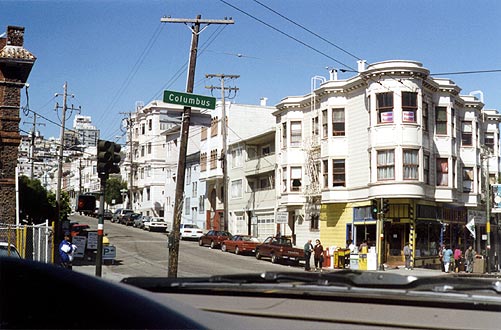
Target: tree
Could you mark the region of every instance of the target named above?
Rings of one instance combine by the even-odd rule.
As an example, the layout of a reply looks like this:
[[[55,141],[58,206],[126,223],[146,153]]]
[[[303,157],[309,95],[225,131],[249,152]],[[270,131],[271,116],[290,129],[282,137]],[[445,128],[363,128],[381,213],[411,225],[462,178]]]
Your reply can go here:
[[[68,193],[62,190],[61,194],[60,203],[61,203],[60,208],[60,219],[67,219],[69,214],[71,213],[70,199]],[[49,202],[54,208],[55,210],[56,206],[56,194],[53,192],[49,192],[47,197]]]
[[[127,183],[124,181],[119,177],[110,177],[107,181],[106,187],[105,202],[106,204],[110,205],[112,204],[112,200],[115,200],[115,204],[119,204],[124,202],[123,201],[121,190],[123,189],[127,189]]]
[[[20,215],[21,219],[29,221],[36,224],[41,223],[48,219],[52,220],[55,215],[55,209],[49,201],[46,189],[42,186],[40,181],[36,179],[31,179],[25,176],[19,176],[19,199]]]

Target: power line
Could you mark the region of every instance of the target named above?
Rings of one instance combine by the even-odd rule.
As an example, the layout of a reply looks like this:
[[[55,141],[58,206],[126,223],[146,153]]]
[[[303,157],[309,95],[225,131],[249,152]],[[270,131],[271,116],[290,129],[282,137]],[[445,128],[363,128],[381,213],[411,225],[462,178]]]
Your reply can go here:
[[[297,26],[313,35],[334,47],[348,55],[358,60],[362,59],[339,46],[335,44],[321,36],[311,30],[300,24],[290,19],[289,18],[273,9],[257,0],[254,0],[254,2],[258,3],[258,4],[279,16],[284,19]]]
[[[247,12],[231,4],[224,0],[218,0],[240,12],[249,17],[274,30],[275,31],[295,41],[312,50],[317,53],[322,55],[343,66],[348,68],[354,70],[352,67],[342,62],[323,52],[305,42],[304,42],[293,36],[281,30],[266,22]]]

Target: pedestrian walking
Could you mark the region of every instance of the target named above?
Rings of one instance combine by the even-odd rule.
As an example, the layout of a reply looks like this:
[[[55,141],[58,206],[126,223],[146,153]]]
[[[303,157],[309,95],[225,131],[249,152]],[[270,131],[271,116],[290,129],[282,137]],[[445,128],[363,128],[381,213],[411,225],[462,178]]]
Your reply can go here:
[[[319,239],[317,239],[313,251],[314,249],[314,260],[315,268],[316,272],[318,270],[322,271],[323,257],[323,253],[324,249]]]
[[[310,271],[311,269],[310,263],[311,255],[313,251],[313,247],[311,239],[305,243],[304,248],[305,265],[305,269],[306,271]]]
[[[453,252],[450,248],[444,247],[443,256],[444,270],[447,274],[449,272],[449,268],[450,264],[453,259]]]
[[[473,269],[474,260],[475,256],[475,252],[472,247],[471,244],[465,252],[465,256],[466,272],[468,273],[472,273]]]
[[[411,270],[411,257],[412,251],[410,245],[410,243],[406,243],[403,250],[405,261],[405,269],[407,270]]]
[[[64,237],[59,246],[60,261],[60,265],[64,268],[72,270],[73,253],[76,251],[77,248],[76,245],[72,244],[70,241],[70,234],[69,232],[65,232]]]
[[[454,251],[454,270],[457,274],[460,270],[461,261],[462,257],[462,252],[458,245],[456,247]]]
[[[441,271],[443,272],[445,271],[443,258],[443,254],[445,249],[445,245],[443,243],[440,247],[438,252],[439,256],[439,260],[441,264]]]

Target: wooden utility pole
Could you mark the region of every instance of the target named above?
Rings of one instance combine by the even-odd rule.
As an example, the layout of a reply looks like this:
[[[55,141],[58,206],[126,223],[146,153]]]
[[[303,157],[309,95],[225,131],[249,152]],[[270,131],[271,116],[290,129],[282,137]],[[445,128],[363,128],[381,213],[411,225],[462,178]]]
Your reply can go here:
[[[240,77],[239,75],[211,74],[206,74],[206,78],[220,78],[221,83],[221,87],[211,86],[207,86],[205,87],[212,90],[215,89],[221,89],[222,109],[222,118],[221,122],[222,128],[222,148],[220,160],[222,161],[223,179],[223,227],[226,232],[228,230],[229,216],[228,188],[229,188],[228,172],[227,155],[227,131],[228,125],[225,102],[225,91],[235,91],[235,92],[239,89],[235,87],[225,87],[225,79],[236,79]]]
[[[191,107],[184,107],[180,141],[176,185],[174,213],[172,230],[169,239],[169,250],[168,277],[177,277],[181,216],[185,178],[185,170],[186,156],[189,133],[189,129],[191,113]],[[235,22],[231,19],[217,20],[202,20],[199,14],[196,19],[178,19],[167,17],[162,18],[160,22],[167,23],[176,23],[191,24],[192,37],[187,79],[186,92],[193,93],[199,34],[209,25],[214,24],[232,24]],[[203,23],[205,26],[201,31],[200,27]]]
[[[63,88],[63,94],[56,93],[56,96],[63,96],[63,104],[61,108],[56,102],[55,110],[57,111],[60,107],[62,110],[62,116],[60,136],[59,146],[58,169],[57,183],[56,196],[56,216],[54,222],[54,228],[55,232],[54,236],[55,240],[53,240],[57,243],[62,240],[61,221],[60,217],[61,215],[61,191],[63,168],[63,151],[65,146],[64,143],[65,126],[66,118],[66,111],[68,110],[67,103],[68,92],[67,91],[68,84],[65,81]],[[59,253],[56,248],[54,251],[54,260],[57,260]],[[78,110],[72,106],[71,106],[70,110]],[[74,97],[74,94],[69,96]]]
[[[127,126],[128,137],[129,145],[130,170],[129,177],[129,201],[126,207],[130,209],[133,209],[133,185],[134,173],[134,169],[133,156],[134,158],[133,142],[132,138],[133,136],[132,131],[133,133],[133,126],[132,113],[130,112],[120,112],[120,114],[128,115]]]

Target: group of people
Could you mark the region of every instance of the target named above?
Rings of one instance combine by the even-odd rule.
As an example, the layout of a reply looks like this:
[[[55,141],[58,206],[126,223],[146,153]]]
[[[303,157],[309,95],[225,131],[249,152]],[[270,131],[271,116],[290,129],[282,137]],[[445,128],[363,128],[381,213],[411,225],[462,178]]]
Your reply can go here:
[[[304,247],[305,263],[305,270],[307,271],[311,271],[310,261],[312,252],[314,256],[314,263],[315,271],[322,271],[322,267],[324,259],[323,260],[323,255],[324,249],[319,239],[317,239],[316,242],[315,246],[313,246],[312,241],[313,240],[309,240],[305,243]]]
[[[457,273],[461,270],[461,266],[464,261],[464,268],[465,272],[469,273],[473,273],[473,265],[475,261],[475,257],[476,253],[471,245],[466,249],[463,259],[463,254],[461,250],[457,245],[454,251],[449,247],[444,244],[439,251],[439,256],[441,263],[442,271],[448,273],[453,271]]]

